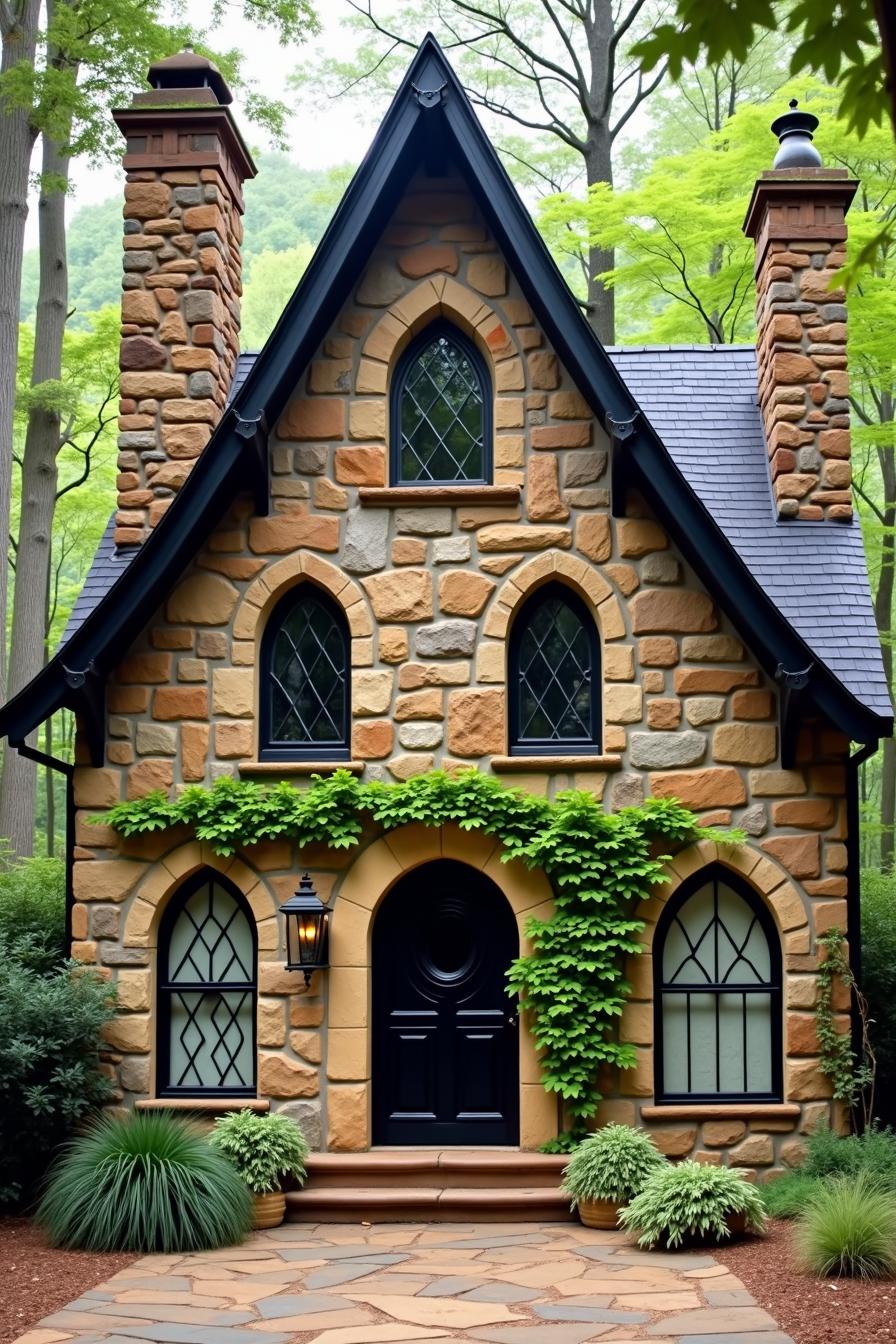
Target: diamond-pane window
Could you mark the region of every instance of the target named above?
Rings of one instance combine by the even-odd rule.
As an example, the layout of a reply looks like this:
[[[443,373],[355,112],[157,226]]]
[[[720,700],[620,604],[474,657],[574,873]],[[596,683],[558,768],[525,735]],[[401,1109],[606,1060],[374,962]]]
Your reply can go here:
[[[255,1095],[256,942],[252,918],[240,893],[217,874],[200,873],[175,896],[164,917],[159,942],[159,1079],[161,1095]]]
[[[262,643],[261,758],[307,756],[340,759],[348,756],[349,693],[348,688],[348,637],[343,614],[324,594],[306,584],[292,591],[273,612]]]
[[[551,584],[539,590],[518,617],[511,634],[511,750],[521,754],[572,751],[592,752],[600,746],[599,694],[600,678],[599,651],[595,626],[583,603],[563,585]]]
[[[771,918],[753,891],[734,885],[728,874],[714,869],[696,876],[666,907],[656,935],[656,1040],[659,1051],[658,1090],[661,1099],[768,1100],[780,1099],[781,974],[779,941]]]
[[[428,328],[409,347],[398,366],[393,384],[392,411],[392,477],[395,484],[485,483],[489,478],[491,450],[490,435],[490,392],[482,360],[472,344],[446,322]]]

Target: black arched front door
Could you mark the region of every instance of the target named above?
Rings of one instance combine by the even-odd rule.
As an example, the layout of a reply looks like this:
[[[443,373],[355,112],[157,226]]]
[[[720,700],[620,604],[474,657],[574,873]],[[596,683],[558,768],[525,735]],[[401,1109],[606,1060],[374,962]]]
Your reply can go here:
[[[498,887],[478,871],[454,860],[438,860],[419,868],[402,879],[386,897],[376,917],[373,938],[373,1136],[375,1144],[442,1145],[514,1145],[519,1141],[518,1034],[515,1003],[506,993],[506,972],[519,950],[515,917]]]

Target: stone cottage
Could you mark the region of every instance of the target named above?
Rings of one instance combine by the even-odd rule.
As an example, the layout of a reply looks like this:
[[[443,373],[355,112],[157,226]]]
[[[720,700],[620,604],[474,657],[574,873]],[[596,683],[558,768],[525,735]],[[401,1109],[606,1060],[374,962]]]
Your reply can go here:
[[[222,777],[300,783],[339,766],[366,779],[403,780],[436,767],[472,766],[536,793],[589,789],[610,810],[653,796],[679,798],[706,822],[743,827],[749,842],[734,851],[703,842],[674,856],[666,883],[646,907],[645,950],[627,970],[634,990],[619,1027],[638,1064],[607,1081],[599,1118],[646,1126],[664,1151],[770,1170],[800,1161],[804,1136],[831,1108],[815,1030],[817,935],[835,927],[859,945],[857,764],[892,727],[858,524],[852,513],[845,298],[828,284],[845,257],[846,214],[857,183],[819,162],[805,113],[783,116],[778,164],[755,183],[744,227],[756,244],[757,347],[602,348],[559,274],[437,43],[420,47],[370,149],[263,352],[239,353],[242,183],[256,171],[231,114],[227,84],[208,61],[187,52],[153,66],[148,90],[114,116],[126,141],[118,504],[61,648],[31,685],[1,711],[0,729],[21,751],[36,726],[63,704],[78,715],[77,761],[70,774],[72,954],[116,980],[119,1010],[107,1041],[122,1103],[215,1112],[241,1105],[287,1109],[323,1154],[295,1209],[337,1211],[353,1181],[367,1189],[368,1208],[395,1207],[394,1185],[417,1214],[498,1207],[495,1172],[511,1170],[513,1208],[557,1209],[556,1169],[534,1153],[558,1131],[557,1101],[542,1090],[532,1039],[509,1008],[502,982],[528,916],[552,908],[545,875],[503,863],[495,841],[449,827],[409,826],[338,852],[269,842],[224,861],[184,830],[127,842],[90,818],[115,802]],[[309,978],[286,968],[282,905],[305,872],[330,911],[329,966]]]

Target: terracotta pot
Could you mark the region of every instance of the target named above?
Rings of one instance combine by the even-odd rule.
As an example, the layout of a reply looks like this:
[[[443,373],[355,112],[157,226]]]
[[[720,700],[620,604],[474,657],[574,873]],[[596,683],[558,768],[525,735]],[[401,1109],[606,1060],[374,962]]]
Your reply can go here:
[[[284,1220],[286,1207],[285,1196],[281,1191],[253,1196],[252,1229],[266,1229],[280,1226]]]
[[[581,1223],[588,1227],[597,1229],[610,1230],[616,1229],[619,1210],[622,1205],[609,1200],[598,1199],[594,1200],[579,1200],[577,1206]]]

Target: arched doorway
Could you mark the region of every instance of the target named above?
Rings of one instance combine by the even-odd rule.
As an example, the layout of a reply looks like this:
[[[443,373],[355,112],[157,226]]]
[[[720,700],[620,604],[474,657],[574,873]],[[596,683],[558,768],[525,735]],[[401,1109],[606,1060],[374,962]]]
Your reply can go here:
[[[453,859],[441,859],[422,865],[401,878],[382,902],[374,924],[372,951],[373,989],[373,1142],[385,1145],[516,1145],[519,1141],[519,1035],[515,1003],[506,993],[506,971],[520,951],[515,916],[498,886],[481,872]]]

